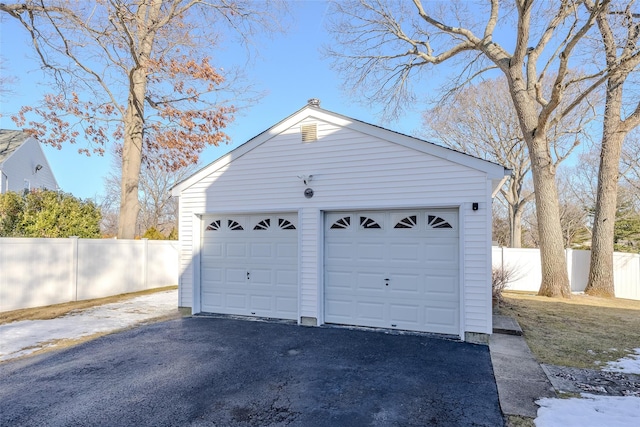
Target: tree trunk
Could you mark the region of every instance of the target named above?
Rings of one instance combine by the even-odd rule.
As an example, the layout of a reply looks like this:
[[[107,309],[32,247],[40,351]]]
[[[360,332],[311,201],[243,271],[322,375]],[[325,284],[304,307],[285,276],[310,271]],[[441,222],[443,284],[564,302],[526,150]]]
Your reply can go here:
[[[571,293],[567,270],[567,266],[559,210],[559,202],[555,178],[555,169],[546,143],[545,136],[538,137],[534,136],[528,143],[532,162],[532,173],[534,182],[537,220],[538,224],[542,275],[542,282],[538,294],[542,296],[571,298]]]
[[[131,49],[137,53],[137,59],[135,67],[129,73],[129,90],[127,106],[124,119],[124,133],[120,213],[118,227],[118,238],[131,239],[135,238],[137,218],[140,211],[139,195],[138,195],[144,138],[144,128],[145,124],[144,105],[147,87],[148,69],[156,33],[159,14],[162,6],[162,0],[152,0],[148,2],[140,2],[135,16],[136,34],[136,39],[131,42]]]
[[[124,137],[122,157],[122,167],[120,209],[118,227],[118,239],[135,239],[137,217],[140,211],[140,206],[138,193],[142,156],[143,132],[144,121],[142,113],[143,106],[141,101],[136,100],[135,91],[130,95],[124,125]],[[135,76],[140,72],[133,72],[133,84],[135,88]]]
[[[595,213],[594,218],[589,276],[585,292],[590,295],[609,297],[615,297],[613,270],[614,230],[616,218],[618,180],[619,176],[619,164],[625,133],[620,128],[620,114],[622,103],[622,84],[611,80],[608,83],[603,129]]]
[[[510,248],[522,248],[522,218],[523,212],[522,205],[518,204],[519,205],[513,206],[512,213],[510,209]]]

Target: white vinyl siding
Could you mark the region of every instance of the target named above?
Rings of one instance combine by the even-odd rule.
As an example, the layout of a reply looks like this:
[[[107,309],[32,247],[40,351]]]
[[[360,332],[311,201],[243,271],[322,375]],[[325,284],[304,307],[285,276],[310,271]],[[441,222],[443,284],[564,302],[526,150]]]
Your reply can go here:
[[[486,172],[413,149],[342,125],[310,117],[301,121],[290,119],[289,128],[274,126],[277,130],[271,138],[249,150],[240,147],[218,162],[218,169],[210,168],[210,173],[198,172],[199,179],[180,189],[181,288],[180,305],[189,307],[193,305],[192,242],[191,227],[196,215],[232,212],[245,213],[289,211],[299,213],[300,255],[300,316],[315,317],[322,324],[322,212],[344,210],[423,208],[459,208],[461,225],[460,235],[463,300],[462,324],[465,330],[472,332],[490,333],[490,306],[487,313],[486,293],[490,288],[487,266],[490,262],[487,238],[487,226],[491,213],[490,180]],[[311,143],[301,142],[300,126],[308,123],[317,123],[318,140]],[[306,187],[313,188],[315,195],[309,199],[303,195]],[[312,181],[305,185],[300,175],[313,175]],[[472,202],[480,203],[479,211],[471,211]]]
[[[41,188],[51,190],[58,190],[58,185],[39,143],[35,138],[29,138],[9,156],[4,161],[1,165],[3,177],[3,183],[0,192],[11,191],[21,193],[28,187],[31,189]],[[36,171],[36,165],[40,165],[43,167]]]

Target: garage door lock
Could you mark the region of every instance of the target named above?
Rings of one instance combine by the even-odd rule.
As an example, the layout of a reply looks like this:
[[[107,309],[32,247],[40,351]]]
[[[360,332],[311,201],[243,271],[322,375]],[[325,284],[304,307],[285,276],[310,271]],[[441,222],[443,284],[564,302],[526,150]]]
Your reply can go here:
[[[246,279],[249,280],[250,280],[250,272],[247,272],[246,275]]]
[[[385,280],[385,285],[388,286],[389,286],[389,283],[390,279],[388,278],[383,279]]]

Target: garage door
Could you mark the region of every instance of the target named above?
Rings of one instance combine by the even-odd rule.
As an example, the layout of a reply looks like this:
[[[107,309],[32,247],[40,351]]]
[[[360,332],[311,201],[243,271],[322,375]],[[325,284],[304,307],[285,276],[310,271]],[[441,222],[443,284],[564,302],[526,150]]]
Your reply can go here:
[[[208,216],[203,219],[201,262],[201,311],[206,312],[288,319],[297,319],[298,261],[297,214],[266,214],[264,215],[242,215]]]
[[[457,210],[434,210],[346,212],[334,212],[325,214],[325,322],[330,323],[399,329],[459,335],[460,299],[459,292],[458,217]]]

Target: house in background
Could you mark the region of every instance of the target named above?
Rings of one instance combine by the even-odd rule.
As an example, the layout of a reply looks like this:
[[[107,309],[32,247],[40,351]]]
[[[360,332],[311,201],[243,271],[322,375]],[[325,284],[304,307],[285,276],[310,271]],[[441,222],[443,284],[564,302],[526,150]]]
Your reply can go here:
[[[58,184],[38,140],[24,131],[0,129],[0,194],[10,191],[20,193],[38,188],[53,190],[58,190]]]
[[[308,105],[176,185],[171,192],[179,197],[180,253],[179,305],[198,312],[286,319],[305,325],[338,324],[437,333],[465,340],[485,342],[492,329],[491,248],[492,198],[511,172],[503,166],[357,120],[320,108],[318,100],[310,100]]]

